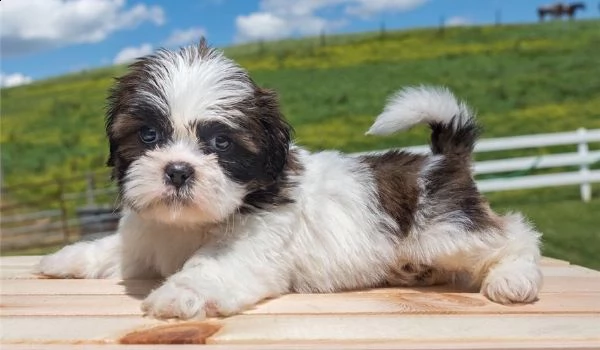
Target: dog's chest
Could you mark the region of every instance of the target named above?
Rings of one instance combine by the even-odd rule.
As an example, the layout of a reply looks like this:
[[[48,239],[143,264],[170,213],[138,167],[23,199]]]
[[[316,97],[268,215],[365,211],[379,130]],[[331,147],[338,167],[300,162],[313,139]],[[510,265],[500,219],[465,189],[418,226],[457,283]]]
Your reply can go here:
[[[200,249],[205,242],[205,235],[201,232],[195,235],[186,233],[174,232],[160,235],[153,243],[153,251],[152,255],[153,259],[154,269],[164,277],[167,277],[179,271],[192,255]]]
[[[124,245],[124,249],[127,253],[128,258],[146,266],[150,270],[154,271],[163,277],[167,277],[179,271],[188,259],[206,243],[207,237],[207,233],[203,230],[199,228],[196,230],[185,230],[167,225],[152,223],[147,220],[142,220],[134,214],[130,214],[123,219],[121,230]]]

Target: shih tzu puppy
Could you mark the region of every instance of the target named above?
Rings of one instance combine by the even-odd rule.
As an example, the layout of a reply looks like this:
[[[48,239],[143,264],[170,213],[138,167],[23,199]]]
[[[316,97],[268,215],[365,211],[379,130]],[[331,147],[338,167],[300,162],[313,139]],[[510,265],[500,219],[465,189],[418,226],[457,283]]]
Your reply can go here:
[[[534,302],[541,286],[539,235],[519,214],[497,215],[478,192],[471,171],[471,157],[478,130],[471,110],[444,88],[405,88],[393,97],[367,133],[390,134],[424,122],[431,128],[431,155],[422,155],[400,151],[354,156],[332,151],[310,153],[291,142],[291,129],[282,115],[275,94],[256,85],[244,69],[204,43],[176,51],[164,50],[137,60],[111,90],[105,127],[111,147],[108,163],[119,186],[123,215],[116,234],[91,242],[78,242],[42,259],[38,268],[43,275],[68,278],[166,279],[142,302],[142,309],[149,317],[186,319],[238,313],[264,299],[288,293],[322,293],[390,285],[411,286],[444,283],[460,276],[491,300],[500,303]]]

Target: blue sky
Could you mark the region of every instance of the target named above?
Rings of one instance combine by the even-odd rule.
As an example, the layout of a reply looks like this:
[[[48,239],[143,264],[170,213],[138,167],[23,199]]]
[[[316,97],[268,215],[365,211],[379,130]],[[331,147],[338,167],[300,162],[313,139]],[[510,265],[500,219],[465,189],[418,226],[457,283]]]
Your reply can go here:
[[[383,20],[389,29],[436,26],[443,20],[449,25],[476,25],[493,23],[496,11],[500,11],[503,23],[529,22],[536,21],[536,7],[553,1],[519,0],[7,0],[0,2],[1,20],[1,82],[4,87],[75,71],[131,61],[135,57],[146,54],[159,47],[175,47],[189,43],[204,34],[212,45],[224,46],[242,42],[314,35],[324,30],[329,33],[339,33],[377,30]],[[578,18],[590,18],[599,16],[596,1],[587,1],[588,8]]]

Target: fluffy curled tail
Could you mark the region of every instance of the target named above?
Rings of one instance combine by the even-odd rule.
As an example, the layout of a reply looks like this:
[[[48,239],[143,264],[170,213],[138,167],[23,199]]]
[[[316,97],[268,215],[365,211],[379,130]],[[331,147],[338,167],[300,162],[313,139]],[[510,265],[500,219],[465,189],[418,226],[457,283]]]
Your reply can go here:
[[[464,157],[470,157],[479,133],[479,129],[474,119],[473,113],[465,103],[456,99],[454,95],[446,88],[421,86],[404,88],[394,95],[389,101],[384,110],[378,117],[367,133],[375,135],[385,135],[408,129],[419,123],[427,123],[431,128],[431,149],[434,154],[454,155]]]

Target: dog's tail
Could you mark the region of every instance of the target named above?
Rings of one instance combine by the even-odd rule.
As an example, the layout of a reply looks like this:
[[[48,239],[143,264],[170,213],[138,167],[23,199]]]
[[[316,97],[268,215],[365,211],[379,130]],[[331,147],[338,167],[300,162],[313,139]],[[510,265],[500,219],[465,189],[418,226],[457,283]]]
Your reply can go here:
[[[456,99],[452,93],[446,88],[421,86],[404,88],[394,95],[389,101],[384,110],[378,117],[367,133],[374,135],[385,135],[408,129],[419,123],[428,123],[432,130],[431,139],[431,149],[434,154],[450,155],[470,158],[472,152],[479,133],[479,128],[475,122],[473,113],[465,103]]]

